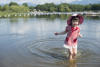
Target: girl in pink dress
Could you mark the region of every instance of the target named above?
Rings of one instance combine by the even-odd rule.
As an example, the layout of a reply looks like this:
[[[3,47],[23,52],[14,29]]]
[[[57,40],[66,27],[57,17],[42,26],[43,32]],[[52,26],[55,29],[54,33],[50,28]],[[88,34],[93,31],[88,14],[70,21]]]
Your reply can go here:
[[[83,20],[83,17],[81,15],[75,14],[71,16],[67,21],[68,26],[66,27],[65,31],[57,33],[59,32],[56,32],[55,35],[60,35],[68,33],[67,34],[67,38],[66,36],[64,47],[67,48],[68,48],[69,55],[69,59],[75,59],[77,52],[77,39],[78,37],[82,37],[82,35],[80,33],[80,29],[78,25],[82,24]]]

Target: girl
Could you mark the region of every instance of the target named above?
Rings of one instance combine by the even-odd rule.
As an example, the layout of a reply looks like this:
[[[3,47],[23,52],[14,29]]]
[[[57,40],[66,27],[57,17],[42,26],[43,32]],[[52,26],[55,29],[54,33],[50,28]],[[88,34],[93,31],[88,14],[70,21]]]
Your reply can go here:
[[[66,27],[65,31],[57,33],[59,32],[56,32],[55,35],[60,35],[68,33],[67,34],[67,38],[66,36],[64,47],[67,48],[68,48],[69,56],[69,58],[70,60],[75,59],[77,52],[77,39],[78,37],[82,37],[82,35],[80,33],[80,27],[79,29],[78,25],[82,24],[83,20],[83,17],[81,15],[75,14],[71,16],[67,21],[68,26]]]

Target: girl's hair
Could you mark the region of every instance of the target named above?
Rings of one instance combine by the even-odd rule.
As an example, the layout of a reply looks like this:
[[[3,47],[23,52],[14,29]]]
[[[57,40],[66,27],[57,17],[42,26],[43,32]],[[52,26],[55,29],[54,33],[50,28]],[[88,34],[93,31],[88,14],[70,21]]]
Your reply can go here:
[[[78,21],[79,23],[79,19],[76,15],[75,17],[73,16],[71,20],[70,26],[71,25],[72,27],[72,21]]]

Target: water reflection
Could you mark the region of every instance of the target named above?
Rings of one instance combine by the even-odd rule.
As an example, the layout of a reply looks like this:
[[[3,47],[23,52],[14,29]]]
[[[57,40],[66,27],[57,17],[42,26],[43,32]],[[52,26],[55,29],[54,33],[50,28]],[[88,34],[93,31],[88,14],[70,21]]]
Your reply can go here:
[[[77,67],[77,65],[76,62],[77,64],[76,60],[70,60],[67,67]]]
[[[91,16],[93,17],[89,16],[87,17],[86,15],[85,18],[89,19],[92,20],[90,19],[95,20],[99,20],[100,18],[100,16]]]
[[[53,33],[56,31],[62,31],[65,29],[66,25],[66,21],[68,16],[66,15],[53,15],[51,16],[39,16],[28,18],[5,18],[0,19],[0,54],[0,58],[2,58],[2,60],[0,60],[0,64],[1,64],[5,65],[1,67],[14,67],[12,66],[18,67],[16,66],[20,67],[24,65],[24,67],[37,67],[41,66],[46,67],[66,67],[78,67],[77,64],[80,63],[80,67],[82,67],[81,63],[82,64],[84,61],[84,66],[87,66],[87,63],[91,63],[89,64],[95,63],[97,63],[93,65],[99,64],[98,65],[100,66],[100,48],[99,42],[100,44],[100,22],[100,18],[94,19],[93,18],[95,17],[85,17],[84,23],[80,26],[81,28],[81,33],[82,33],[84,37],[81,39],[79,39],[79,50],[80,56],[76,59],[78,59],[77,63],[76,61],[70,61],[66,60],[66,57],[64,52],[64,48],[62,47],[63,43],[64,40],[66,35],[64,36],[59,36],[55,37]],[[61,61],[66,61],[64,60],[69,61],[63,64],[62,63]],[[14,34],[20,34],[15,36],[14,35]],[[60,62],[61,63],[56,63],[56,62]],[[89,67],[91,67],[90,65]],[[23,35],[20,35],[21,34]],[[30,47],[32,48],[29,48]],[[15,65],[12,65],[13,64]]]
[[[67,15],[64,14],[60,15],[42,15],[38,16],[37,14],[36,18],[47,18],[49,20],[56,20],[54,19],[59,18],[63,20],[68,18],[70,15]]]
[[[8,20],[12,23],[17,23],[19,21],[18,18],[12,18],[14,19],[10,19]]]
[[[100,38],[100,22],[99,24],[100,18],[94,20],[93,17],[86,17],[84,22],[83,25],[79,26],[81,27],[81,31],[84,36],[87,37],[92,38],[98,38],[96,39]],[[88,20],[88,18],[89,18],[89,19]],[[94,36],[95,37],[93,37],[93,36]]]

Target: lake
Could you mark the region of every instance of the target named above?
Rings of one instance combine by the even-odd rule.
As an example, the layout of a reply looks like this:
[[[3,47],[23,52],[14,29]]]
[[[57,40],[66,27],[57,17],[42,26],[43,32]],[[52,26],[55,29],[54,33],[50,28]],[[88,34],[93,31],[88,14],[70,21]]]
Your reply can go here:
[[[84,22],[81,26],[80,24],[81,32],[82,36],[83,34],[83,38],[78,38],[78,51],[77,60],[73,61],[75,62],[70,63],[67,57],[68,53],[66,49],[63,46],[66,35],[62,35],[56,36],[55,37],[54,32],[60,32],[64,30],[67,24],[66,23],[68,16],[64,15],[50,15],[48,16],[38,16],[26,18],[0,18],[0,67],[99,67],[100,65],[100,16],[84,16]]]

